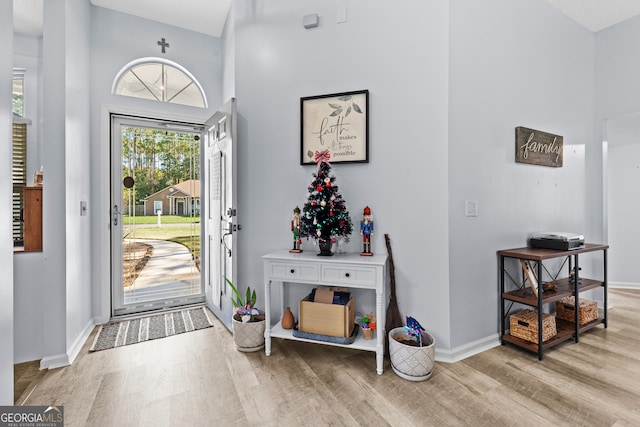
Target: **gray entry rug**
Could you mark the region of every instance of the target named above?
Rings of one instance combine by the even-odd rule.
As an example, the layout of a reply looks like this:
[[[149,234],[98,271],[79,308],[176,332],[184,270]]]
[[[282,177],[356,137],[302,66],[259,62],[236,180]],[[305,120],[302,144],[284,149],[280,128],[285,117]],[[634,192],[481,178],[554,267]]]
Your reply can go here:
[[[193,308],[161,314],[157,314],[135,319],[128,320],[112,321],[101,326],[89,351],[98,351],[165,337],[201,329],[209,328],[213,326],[205,307]]]

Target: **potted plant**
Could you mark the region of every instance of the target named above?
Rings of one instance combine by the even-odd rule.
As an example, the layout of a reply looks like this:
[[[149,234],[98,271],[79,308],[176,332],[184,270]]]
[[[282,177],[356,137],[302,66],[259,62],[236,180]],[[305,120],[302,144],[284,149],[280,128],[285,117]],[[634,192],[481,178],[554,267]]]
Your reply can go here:
[[[373,339],[374,334],[376,329],[376,318],[373,314],[368,314],[361,318],[360,325],[364,339],[369,340]]]
[[[406,316],[406,326],[392,329],[389,333],[389,352],[392,369],[398,376],[411,381],[423,381],[431,378],[435,356],[435,341],[433,337],[425,331],[418,321],[411,317]]]
[[[224,278],[236,297],[231,299],[233,305],[236,310],[232,318],[234,343],[237,350],[244,352],[251,352],[258,351],[264,348],[265,340],[264,336],[265,326],[265,316],[255,306],[257,298],[255,291],[248,287],[246,291],[246,295],[244,300],[229,278]]]

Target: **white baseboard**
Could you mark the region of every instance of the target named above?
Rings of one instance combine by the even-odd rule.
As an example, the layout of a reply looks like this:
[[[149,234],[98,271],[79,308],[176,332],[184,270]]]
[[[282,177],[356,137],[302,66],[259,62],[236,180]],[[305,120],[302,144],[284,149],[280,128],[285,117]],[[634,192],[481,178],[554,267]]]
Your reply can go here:
[[[103,325],[107,323],[111,320],[111,317],[108,315],[103,315],[101,316],[97,316],[93,318],[94,327],[96,325]]]
[[[81,332],[76,338],[67,350],[66,354],[61,354],[43,357],[40,362],[40,369],[53,369],[71,365],[80,352],[84,344],[93,330],[95,323],[93,319],[90,319]]]
[[[610,281],[608,282],[608,286],[609,288],[628,289],[640,289],[640,283],[626,282],[615,282]]]
[[[67,354],[58,354],[60,355],[47,356],[43,357],[40,362],[40,370],[53,369],[68,366],[70,365],[69,358]]]
[[[436,353],[435,360],[440,362],[449,363],[454,363],[462,360],[490,349],[501,345],[499,334],[497,334],[481,339],[480,339],[453,349],[438,349],[436,346]],[[608,288],[629,289],[636,289],[640,290],[640,283],[614,282],[608,282]],[[603,308],[603,303],[599,301],[598,304],[599,308]],[[609,300],[608,310],[609,309],[613,308]]]
[[[81,332],[76,338],[69,349],[67,349],[67,353],[69,357],[70,364],[73,363],[80,352],[84,344],[93,330],[95,326],[95,322],[91,318],[87,323],[84,328]]]
[[[435,360],[440,362],[451,363],[457,362],[495,347],[499,346],[500,344],[499,334],[495,334],[488,337],[474,341],[470,343],[451,349],[438,349],[436,346],[436,353]]]

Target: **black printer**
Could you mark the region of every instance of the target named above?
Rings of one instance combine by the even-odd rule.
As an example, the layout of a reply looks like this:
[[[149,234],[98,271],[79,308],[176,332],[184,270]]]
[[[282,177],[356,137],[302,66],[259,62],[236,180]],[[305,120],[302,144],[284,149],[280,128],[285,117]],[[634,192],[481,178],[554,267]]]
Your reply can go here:
[[[576,234],[563,232],[538,232],[531,235],[529,243],[530,247],[539,248],[561,250],[567,250],[578,249],[584,247],[584,236]]]

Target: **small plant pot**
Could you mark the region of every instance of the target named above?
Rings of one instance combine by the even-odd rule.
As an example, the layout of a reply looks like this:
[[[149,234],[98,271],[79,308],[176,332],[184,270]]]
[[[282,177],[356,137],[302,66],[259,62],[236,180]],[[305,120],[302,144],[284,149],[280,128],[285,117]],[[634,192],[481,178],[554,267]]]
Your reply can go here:
[[[422,333],[422,340],[424,345],[421,347],[414,345],[405,344],[402,340],[394,338],[396,335],[406,337],[406,330],[402,327],[391,329],[388,336],[389,342],[389,352],[392,368],[395,373],[402,378],[411,381],[423,381],[429,379],[432,374],[435,357],[435,340],[431,335],[425,332]]]
[[[254,352],[263,349],[265,344],[265,340],[264,333],[266,324],[266,320],[262,320],[253,322],[243,322],[239,320],[236,320],[234,315],[233,322],[233,337],[235,346],[238,351],[245,352]]]

